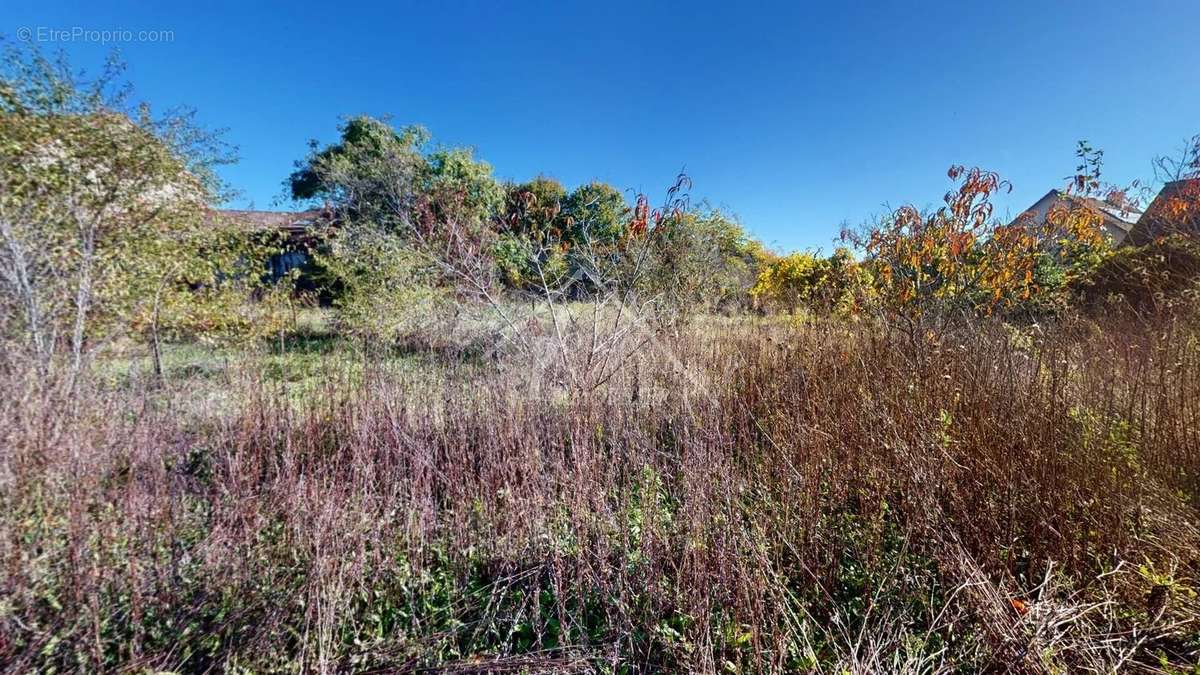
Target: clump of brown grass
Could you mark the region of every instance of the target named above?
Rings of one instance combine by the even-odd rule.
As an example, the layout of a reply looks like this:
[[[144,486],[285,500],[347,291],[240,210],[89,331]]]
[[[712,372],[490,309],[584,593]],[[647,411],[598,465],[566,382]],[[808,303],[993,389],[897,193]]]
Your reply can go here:
[[[1189,662],[1197,657],[1198,480],[1200,476],[1200,332],[1179,320],[1154,326],[1014,331],[999,325],[899,340],[884,327],[743,325],[692,335],[635,356],[603,389],[569,395],[507,370],[438,384],[368,368],[360,378],[330,377],[321,392],[298,404],[247,368],[230,377],[238,414],[183,419],[144,391],[95,391],[56,401],[21,380],[6,382],[0,426],[0,540],[4,541],[0,657],[10,668],[219,670],[237,667],[328,671],[437,668],[459,672],[604,669],[789,671],[1106,670]]]

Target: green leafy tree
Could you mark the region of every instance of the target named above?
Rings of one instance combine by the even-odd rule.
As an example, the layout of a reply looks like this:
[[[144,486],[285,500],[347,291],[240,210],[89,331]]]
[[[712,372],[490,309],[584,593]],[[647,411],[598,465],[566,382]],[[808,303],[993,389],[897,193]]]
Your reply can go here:
[[[541,287],[543,274],[551,284],[568,273],[566,253],[568,247],[564,237],[568,229],[567,216],[562,212],[566,191],[558,181],[542,176],[525,183],[508,185],[505,189],[505,205],[498,224],[499,237],[496,248],[496,261],[501,278],[511,288],[529,290]]]
[[[383,120],[362,116],[349,119],[340,126],[340,141],[321,148],[317,141],[310,141],[310,151],[287,180],[292,196],[296,200],[325,199],[344,211],[341,215],[359,220],[372,220],[397,230],[407,227],[423,215],[483,222],[499,211],[504,198],[503,189],[493,176],[491,166],[474,158],[471,150],[464,148],[427,149],[431,136],[422,126],[409,126],[397,130]]]
[[[632,212],[623,194],[611,185],[595,181],[579,186],[563,199],[563,211],[567,219],[567,240],[573,245],[587,244],[601,246],[615,244],[625,232],[625,226],[630,220]]]
[[[418,126],[396,130],[384,121],[363,117],[348,120],[341,128],[341,141],[324,148],[314,144],[289,181],[296,198],[323,198],[331,203],[337,224],[323,262],[343,292],[335,301],[341,323],[350,331],[391,341],[458,294],[455,289],[491,297],[496,272],[492,257],[497,239],[492,224],[503,203],[504,192],[492,176],[491,167],[464,149],[426,150],[430,135]]]
[[[473,223],[486,223],[500,211],[505,197],[504,188],[494,179],[492,168],[488,163],[475,159],[471,150],[466,148],[438,149],[427,156],[421,189],[428,197],[431,205],[439,210],[438,217],[443,219],[454,218]]]
[[[750,238],[737,220],[720,210],[702,205],[664,220],[649,241],[651,259],[648,272],[643,277],[644,292],[658,293],[677,312],[688,314],[697,311],[729,310],[747,307],[750,299],[749,291],[768,255],[761,243]]]
[[[287,181],[292,197],[297,200],[323,199],[336,205],[342,218],[358,220],[372,220],[383,226],[403,227],[403,223],[392,223],[399,213],[410,218],[418,185],[426,171],[426,161],[422,153],[429,140],[428,132],[417,125],[396,130],[383,121],[367,117],[354,117],[340,126],[340,141],[322,148],[316,140],[310,141],[308,156],[297,162],[297,167]]]
[[[217,191],[209,169],[227,158],[203,156],[204,149],[220,146],[191,125],[189,116],[153,117],[146,105],[131,109],[125,103],[128,90],[109,81],[121,70],[112,64],[99,79],[84,86],[62,60],[51,61],[38,52],[9,51],[0,78],[0,296],[2,330],[10,348],[26,348],[45,375],[63,354],[73,376],[80,372],[88,355],[108,338],[123,334],[146,337],[145,327],[157,337],[173,316],[186,317],[196,328],[211,322],[236,287],[240,291],[256,282],[257,270],[237,275],[234,265],[248,263],[247,250],[220,242],[221,228],[208,228],[203,221],[206,203]],[[217,251],[229,251],[224,268]],[[222,303],[205,302],[220,297]]]

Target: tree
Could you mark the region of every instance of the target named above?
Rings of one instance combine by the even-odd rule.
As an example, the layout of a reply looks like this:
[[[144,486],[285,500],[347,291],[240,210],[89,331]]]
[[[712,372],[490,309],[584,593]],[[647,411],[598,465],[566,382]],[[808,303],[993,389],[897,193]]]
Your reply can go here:
[[[146,105],[132,109],[125,105],[128,88],[114,85],[111,80],[121,69],[111,63],[99,80],[84,86],[61,59],[53,62],[37,52],[9,51],[0,78],[0,298],[3,331],[9,348],[27,348],[42,375],[48,375],[59,354],[65,354],[72,382],[82,369],[89,353],[107,337],[148,327],[156,339],[167,315],[198,317],[210,306],[202,300],[220,296],[258,275],[232,275],[232,261],[247,261],[244,248],[225,258],[211,253],[228,248],[219,242],[220,228],[207,228],[202,221],[205,204],[217,189],[211,168],[227,158],[203,155],[221,143],[191,126],[191,117],[169,114],[155,119]],[[203,287],[204,294],[183,294],[175,291]]]
[[[345,292],[333,303],[346,330],[387,341],[396,339],[425,320],[438,318],[430,310],[449,306],[459,292],[492,297],[495,268],[492,258],[496,237],[491,223],[501,204],[504,192],[492,177],[490,165],[476,160],[466,149],[442,149],[426,152],[430,134],[417,126],[397,130],[380,120],[360,116],[341,125],[341,141],[322,149],[315,142],[289,181],[296,198],[323,198],[331,203],[338,225],[323,261]]]
[[[529,238],[536,241],[563,240],[567,227],[567,218],[563,210],[567,192],[559,181],[545,176],[539,176],[530,181],[518,184],[511,184],[505,187],[505,201],[499,229],[502,233]]]
[[[358,221],[372,220],[385,227],[404,227],[403,223],[383,222],[399,210],[410,219],[416,185],[426,171],[426,161],[421,150],[429,140],[429,133],[420,126],[411,126],[396,130],[383,121],[367,117],[354,117],[340,125],[340,141],[322,148],[316,140],[310,141],[308,157],[296,162],[296,169],[290,176],[287,182],[294,200],[323,199],[336,205],[342,217]],[[385,177],[393,182],[401,182],[405,189],[403,194],[384,181]]]
[[[631,216],[631,210],[623,194],[611,185],[602,182],[594,181],[580,186],[571,192],[563,201],[563,212],[567,219],[568,232],[566,238],[572,245],[605,246],[615,244],[624,233],[624,229]]]
[[[811,298],[823,280],[824,272],[821,259],[811,253],[805,252],[796,252],[771,260],[763,269],[749,291],[757,306],[793,311]]]
[[[1017,310],[1043,290],[1039,285],[1038,268],[1048,262],[1076,260],[1084,250],[1098,250],[1104,247],[1099,214],[1087,206],[1059,208],[1041,224],[1020,220],[1007,226],[993,218],[992,196],[1011,187],[994,172],[955,166],[947,174],[959,184],[945,196],[945,206],[931,212],[922,212],[911,206],[901,207],[860,234],[847,233],[846,238],[863,249],[875,269],[878,291],[885,307],[893,313],[910,317],[931,312],[945,318]]]
[[[417,217],[416,209],[456,210],[455,214],[443,213],[432,214],[439,218],[452,217],[484,222],[497,213],[504,199],[503,189],[493,177],[490,165],[475,159],[468,148],[442,148],[427,150],[431,137],[427,130],[416,125],[395,129],[384,120],[361,116],[348,119],[340,127],[340,140],[323,148],[315,141],[310,141],[309,155],[299,162],[287,182],[294,200],[323,199],[334,203],[347,215],[357,220],[374,220],[398,230],[406,227],[405,222],[383,223],[384,218],[402,214],[408,222]],[[380,181],[381,177],[400,178],[380,170],[386,162],[406,171],[403,182],[408,194],[400,194],[391,186]],[[407,204],[392,203],[393,199],[405,199]]]
[[[559,181],[539,175],[530,182],[506,185],[504,207],[497,225],[499,233],[495,255],[501,278],[511,289],[530,290],[540,286],[539,270],[548,274],[553,281],[568,273],[566,255],[568,246],[565,239],[568,223],[562,207],[567,193]]]
[[[1033,290],[1015,306],[1031,314],[1040,315],[1062,313],[1076,301],[1074,295],[1082,281],[1090,277],[1113,253],[1110,241],[1103,234],[1102,226],[1107,216],[1105,212],[1127,215],[1134,213],[1138,207],[1136,198],[1130,197],[1140,191],[1140,183],[1136,181],[1126,186],[1118,186],[1103,179],[1103,151],[1092,147],[1087,141],[1078,141],[1076,154],[1078,161],[1075,174],[1067,178],[1067,186],[1058,202],[1051,206],[1042,222],[1032,222],[1026,213],[1016,221],[1035,235],[1038,245],[1033,273]]]
[[[805,251],[774,258],[763,267],[749,293],[759,308],[791,311],[802,307],[847,316],[858,312],[869,298],[872,281],[869,272],[855,260],[848,249],[839,248],[827,259]]]
[[[749,290],[768,255],[761,243],[751,239],[736,219],[721,210],[703,204],[662,221],[653,236],[649,238],[650,256],[646,273],[642,276],[643,294],[660,296],[660,307],[682,317],[697,311],[727,310],[747,307],[749,303]],[[631,236],[644,226],[638,217],[631,225]],[[639,202],[638,214],[645,211],[645,205]]]
[[[453,218],[474,222],[487,223],[501,210],[505,196],[503,188],[493,177],[492,168],[488,163],[474,159],[472,150],[465,148],[442,148],[434,151],[427,156],[420,189],[428,196],[431,204],[440,209],[455,209],[455,214],[445,213],[437,214],[443,219]]]

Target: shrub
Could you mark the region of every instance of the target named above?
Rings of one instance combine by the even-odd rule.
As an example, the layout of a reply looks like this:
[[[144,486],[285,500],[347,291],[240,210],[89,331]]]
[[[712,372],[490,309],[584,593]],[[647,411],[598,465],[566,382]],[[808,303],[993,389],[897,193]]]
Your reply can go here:
[[[891,314],[906,317],[934,316],[941,320],[970,318],[984,315],[1020,313],[1054,306],[1065,284],[1083,275],[1103,257],[1107,248],[1100,230],[1101,216],[1088,205],[1071,202],[1055,208],[1041,224],[1022,219],[1006,225],[993,218],[993,196],[1012,187],[994,172],[954,165],[948,174],[958,185],[943,197],[946,205],[928,213],[906,205],[857,234],[850,232],[845,235],[865,253],[874,271],[879,302]]]
[[[211,169],[229,160],[218,137],[196,127],[187,113],[153,117],[148,105],[130,106],[116,77],[118,62],[96,79],[86,82],[63,61],[49,61],[36,51],[8,50],[0,66],[0,346],[17,358],[36,362],[42,375],[62,363],[77,375],[97,347],[125,335],[144,339],[156,348],[162,335],[189,333],[228,337],[232,333],[254,333],[259,323],[240,320],[271,248],[266,242],[254,242],[204,218],[206,202],[222,190]]]
[[[1076,282],[1075,287],[1083,307],[1093,313],[1125,312],[1143,314],[1197,307],[1197,295],[1200,291],[1200,242],[1191,237],[1177,235],[1159,239],[1143,246],[1121,248],[1102,262],[1092,273]]]
[[[760,273],[749,293],[760,308],[778,310],[793,311],[801,307],[846,316],[855,314],[873,299],[872,278],[866,266],[855,261],[848,250],[840,248],[831,256],[825,259],[809,253],[795,253],[775,259],[766,265]]]

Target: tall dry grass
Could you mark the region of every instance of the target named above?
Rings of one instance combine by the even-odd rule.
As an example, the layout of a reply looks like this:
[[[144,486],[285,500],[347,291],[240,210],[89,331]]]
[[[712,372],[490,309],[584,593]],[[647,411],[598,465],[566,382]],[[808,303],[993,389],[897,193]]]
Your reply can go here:
[[[759,672],[1110,671],[1182,666],[1198,659],[1200,609],[1193,590],[1200,566],[1200,331],[1186,322],[1014,330],[997,324],[962,333],[901,337],[871,325],[735,326],[695,333],[636,356],[606,388],[573,397],[514,369],[435,385],[369,368],[361,379],[329,377],[320,392],[298,403],[247,367],[230,373],[236,415],[184,416],[146,391],[97,389],[59,401],[14,374],[4,383],[0,417],[1,662],[10,670],[337,671],[443,670],[450,672],[621,671]]]

